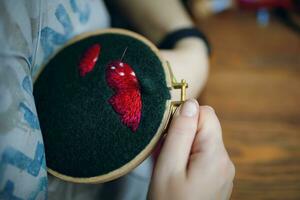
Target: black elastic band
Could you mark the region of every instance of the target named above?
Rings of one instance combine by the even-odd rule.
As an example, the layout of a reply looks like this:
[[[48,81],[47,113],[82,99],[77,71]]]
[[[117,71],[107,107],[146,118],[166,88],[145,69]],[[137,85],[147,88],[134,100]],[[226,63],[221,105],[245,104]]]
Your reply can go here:
[[[207,38],[204,33],[203,33],[198,29],[193,27],[191,28],[187,28],[176,30],[168,34],[159,44],[159,48],[166,49],[170,49],[174,47],[178,41],[184,38],[193,37],[197,37],[203,40],[205,44],[207,47],[208,55],[211,55],[211,47],[209,42]]]

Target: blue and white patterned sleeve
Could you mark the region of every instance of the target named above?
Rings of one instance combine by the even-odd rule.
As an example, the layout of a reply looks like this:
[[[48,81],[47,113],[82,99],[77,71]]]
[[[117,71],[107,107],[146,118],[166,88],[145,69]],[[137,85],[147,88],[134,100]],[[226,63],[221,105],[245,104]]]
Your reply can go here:
[[[101,0],[7,0],[0,0],[0,200],[23,200],[47,199],[47,193],[50,199],[97,199],[101,197],[107,199],[145,199],[150,178],[152,166],[151,162],[146,161],[132,173],[110,184],[104,185],[84,185],[67,183],[50,176],[48,182],[47,175],[44,148],[42,136],[32,93],[33,87],[33,82],[45,61],[71,38],[84,32],[91,31],[109,26],[109,17],[104,4]],[[118,191],[120,187],[124,188]]]
[[[34,29],[31,16],[29,18],[28,7],[24,1],[4,0],[0,2],[0,105],[0,199],[47,199],[47,176],[45,160],[44,147],[42,137],[33,97],[32,92],[33,85],[31,75],[31,57],[33,49],[33,37],[32,30]]]

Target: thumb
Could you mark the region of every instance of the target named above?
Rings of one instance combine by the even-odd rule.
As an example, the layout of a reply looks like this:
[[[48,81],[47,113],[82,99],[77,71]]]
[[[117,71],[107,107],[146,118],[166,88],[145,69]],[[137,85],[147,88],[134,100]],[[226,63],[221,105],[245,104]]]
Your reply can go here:
[[[168,133],[160,154],[156,167],[156,171],[165,174],[175,173],[185,171],[186,169],[192,145],[196,134],[198,121],[199,111],[199,106],[197,101],[193,99],[194,100],[188,100],[180,107],[178,111],[173,118],[169,128]]]

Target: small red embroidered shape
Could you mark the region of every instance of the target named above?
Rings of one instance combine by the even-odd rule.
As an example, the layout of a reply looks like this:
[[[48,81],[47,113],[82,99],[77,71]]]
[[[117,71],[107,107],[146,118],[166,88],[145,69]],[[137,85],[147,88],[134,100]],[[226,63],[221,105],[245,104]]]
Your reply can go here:
[[[138,129],[141,118],[142,103],[141,96],[140,88],[138,80],[134,72],[130,66],[126,63],[119,61],[115,61],[108,64],[106,70],[106,80],[109,86],[113,89],[115,93],[108,101],[114,109],[120,116],[122,123],[128,127],[134,132]]]
[[[99,44],[94,44],[86,50],[80,60],[79,67],[80,76],[84,76],[88,73],[94,69],[92,68],[94,68],[99,56],[101,47],[100,46]]]

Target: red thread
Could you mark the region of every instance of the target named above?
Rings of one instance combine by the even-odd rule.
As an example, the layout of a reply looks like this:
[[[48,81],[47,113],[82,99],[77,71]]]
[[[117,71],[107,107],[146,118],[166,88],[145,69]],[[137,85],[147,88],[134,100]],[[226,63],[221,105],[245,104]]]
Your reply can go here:
[[[100,52],[101,47],[100,46],[99,44],[94,44],[85,51],[80,61],[79,66],[80,76],[84,76],[91,71],[92,71],[98,59]]]
[[[106,80],[108,84],[116,93],[108,100],[114,109],[120,116],[122,123],[128,127],[135,132],[138,128],[140,122],[141,116],[142,103],[139,83],[137,78],[134,72],[130,66],[126,63],[119,61],[114,61],[107,65],[106,72]]]

